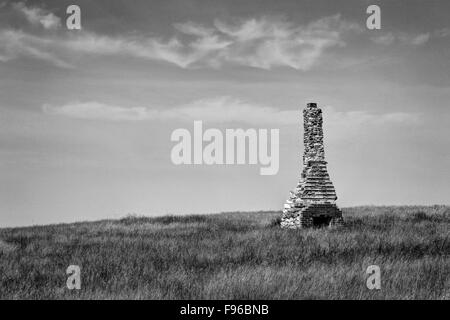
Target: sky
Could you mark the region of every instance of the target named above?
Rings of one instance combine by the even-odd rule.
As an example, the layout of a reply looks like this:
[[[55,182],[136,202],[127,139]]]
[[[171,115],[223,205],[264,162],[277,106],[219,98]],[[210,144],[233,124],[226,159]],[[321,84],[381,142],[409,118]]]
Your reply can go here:
[[[0,226],[29,225],[124,217],[129,214],[147,215],[213,213],[226,211],[281,210],[290,190],[296,186],[301,172],[302,140],[302,110],[308,102],[315,102],[323,109],[326,159],[330,176],[336,188],[339,206],[380,205],[449,204],[450,184],[450,1],[383,1],[229,0],[75,1],[0,1]],[[204,128],[215,128],[223,132],[230,128],[279,129],[279,171],[274,175],[260,175],[260,165],[175,165],[171,160],[171,134],[180,127],[192,132],[195,120],[202,120]],[[81,30],[68,30],[66,8],[75,3],[81,8]],[[381,8],[381,30],[368,30],[366,8],[373,3]]]

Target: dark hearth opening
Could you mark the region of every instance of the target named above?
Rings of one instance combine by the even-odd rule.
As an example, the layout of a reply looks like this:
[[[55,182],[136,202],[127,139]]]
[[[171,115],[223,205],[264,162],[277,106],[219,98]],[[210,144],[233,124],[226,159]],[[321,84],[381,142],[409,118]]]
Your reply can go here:
[[[320,228],[324,227],[328,227],[330,224],[332,217],[328,216],[315,216],[317,217],[313,217],[313,227]]]

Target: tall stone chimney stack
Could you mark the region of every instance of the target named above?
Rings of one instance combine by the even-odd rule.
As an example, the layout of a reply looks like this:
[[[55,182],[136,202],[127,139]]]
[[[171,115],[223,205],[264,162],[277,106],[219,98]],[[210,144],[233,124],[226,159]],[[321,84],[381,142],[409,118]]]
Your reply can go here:
[[[308,103],[306,108],[303,110],[304,130],[304,143],[303,168],[299,182],[284,206],[281,224],[281,228],[303,228],[317,226],[322,226],[339,225],[343,223],[341,210],[336,206],[335,202],[337,199],[336,193],[327,171],[327,163],[325,160],[322,123],[323,125],[322,110],[318,108],[316,103]]]

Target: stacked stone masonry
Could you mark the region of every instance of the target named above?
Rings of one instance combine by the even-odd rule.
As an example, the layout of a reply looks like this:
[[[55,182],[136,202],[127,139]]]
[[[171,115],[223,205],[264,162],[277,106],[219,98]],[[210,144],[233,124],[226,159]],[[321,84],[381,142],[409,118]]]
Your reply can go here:
[[[322,110],[314,103],[309,103],[303,111],[304,127],[304,140],[303,169],[299,182],[284,205],[283,213],[281,223],[281,227],[286,228],[304,228],[318,226],[335,226],[343,224],[342,213],[335,203],[337,199],[336,193],[327,171],[327,163],[325,160],[322,121],[323,123]]]

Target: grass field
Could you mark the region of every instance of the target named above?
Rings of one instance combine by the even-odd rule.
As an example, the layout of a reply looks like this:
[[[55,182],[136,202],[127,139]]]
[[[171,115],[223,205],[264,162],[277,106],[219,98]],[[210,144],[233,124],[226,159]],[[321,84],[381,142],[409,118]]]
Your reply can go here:
[[[232,213],[208,215],[172,216],[152,218],[131,216],[122,219],[20,228],[0,229],[0,299],[227,299],[450,299],[450,206],[428,207],[360,207],[343,209],[346,226],[336,229],[282,230],[276,225],[280,212]],[[82,284],[81,290],[67,290],[66,285],[66,268],[70,265],[80,265]],[[369,290],[366,286],[366,267],[374,264],[381,267],[381,290]]]

